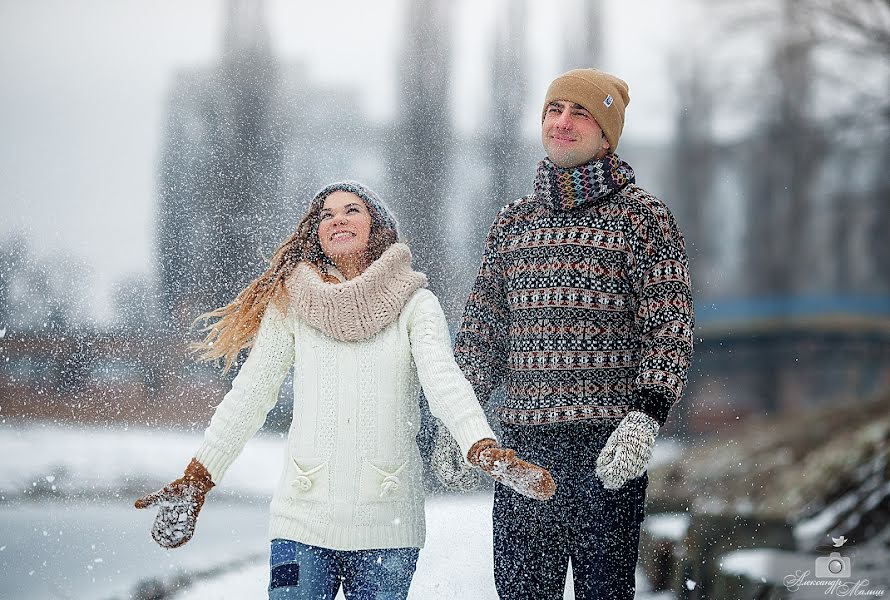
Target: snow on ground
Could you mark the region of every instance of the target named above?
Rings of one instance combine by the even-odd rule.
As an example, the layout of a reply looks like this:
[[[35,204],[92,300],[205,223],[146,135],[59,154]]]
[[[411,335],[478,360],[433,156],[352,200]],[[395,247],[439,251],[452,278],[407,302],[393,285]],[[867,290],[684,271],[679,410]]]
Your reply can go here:
[[[238,566],[264,561],[268,551],[268,504],[209,500],[200,517],[196,537],[182,548],[167,551],[154,543],[149,534],[154,515],[147,511],[136,511],[130,497],[112,500],[75,498],[62,500],[21,500],[0,503],[0,598],[12,600],[46,600],[52,598],[70,598],[104,600],[129,600],[137,583],[162,582],[166,588],[176,583],[233,570]]]
[[[890,591],[890,576],[888,572],[886,550],[868,545],[856,547],[831,548],[838,554],[838,565],[845,566],[846,571],[836,571],[838,575],[834,576],[828,571],[829,553],[815,554],[766,548],[747,549],[730,552],[722,557],[720,567],[723,572],[743,576],[751,581],[770,582],[778,587],[783,585],[790,588],[794,600],[804,600],[829,596],[886,596]]]
[[[476,600],[497,599],[492,573],[490,512],[492,503],[492,494],[481,493],[463,496],[438,496],[427,499],[427,542],[421,553],[409,595],[411,600],[430,599],[472,599]],[[265,592],[269,574],[268,564],[260,563],[192,586],[184,592],[176,596],[176,600],[261,598]]]
[[[25,505],[35,524],[60,510],[58,501],[36,502],[32,499],[98,496],[117,503],[114,513],[120,521],[118,531],[129,527],[129,512],[134,496],[155,489],[179,475],[200,443],[201,433],[132,428],[114,429],[37,424],[22,426],[2,423],[0,429],[0,510],[18,512]],[[490,491],[462,496],[437,496],[427,499],[428,541],[421,553],[410,597],[414,599],[497,599],[492,574],[490,510],[492,499]],[[201,579],[176,597],[184,600],[264,597],[269,568],[263,560],[238,567],[224,568],[251,556],[264,544],[258,539],[259,545],[239,543],[209,551],[205,548],[194,564],[185,560],[188,552],[164,552],[165,572],[220,570],[220,574]],[[226,504],[251,515],[244,518],[265,521],[266,500],[277,481],[282,458],[283,440],[279,434],[255,436],[229,470],[222,484],[213,492],[220,513],[226,513]],[[131,550],[146,556],[150,517],[133,511],[132,526],[144,527],[144,536],[126,531],[122,540],[139,543]],[[119,570],[113,586],[119,590],[129,576],[131,589],[147,572]],[[31,554],[35,556],[49,552],[36,547]],[[231,553],[241,548],[244,555],[240,560]],[[213,518],[212,509],[206,517],[205,529]],[[266,531],[259,531],[246,537],[262,537]],[[653,599],[659,596],[640,594],[636,597]],[[236,501],[240,498],[252,501],[247,505]],[[39,536],[28,542],[40,545]],[[670,444],[662,452],[673,452]],[[106,536],[113,546],[114,536]],[[64,552],[57,560],[66,560]],[[574,598],[569,590],[565,598]],[[125,545],[119,537],[122,552]]]
[[[812,570],[815,562],[815,556],[799,553],[774,549],[758,548],[732,551],[722,557],[720,567],[724,572],[746,576],[752,580],[779,581],[790,574],[808,569]]]
[[[13,498],[35,488],[48,493],[55,491],[70,494],[114,495],[123,490],[129,491],[142,488],[151,491],[179,476],[201,443],[202,433],[132,428],[114,429],[36,424],[21,426],[2,424],[0,428],[0,456],[17,458],[4,461],[0,469],[0,495]],[[264,435],[253,438],[227,474],[217,493],[244,495],[250,497],[268,497],[280,472],[283,443],[279,434]]]
[[[490,521],[493,496],[489,492],[462,496],[456,495],[431,497],[426,502],[427,525],[427,545],[421,550],[416,572],[408,596],[409,600],[497,600],[492,571],[492,537]],[[198,583],[176,596],[176,600],[204,600],[210,598],[221,600],[263,597],[268,583],[268,564],[260,563]],[[647,593],[645,583],[638,573],[638,600],[666,599],[672,596]],[[574,594],[567,584],[564,599],[574,599]],[[337,598],[343,600],[342,591]],[[571,580],[570,571],[566,581]]]
[[[685,450],[685,444],[673,439],[664,437],[666,438],[657,438],[649,463],[648,468],[653,469],[662,465],[667,464],[681,458]]]
[[[690,522],[690,515],[687,513],[664,513],[653,515],[647,518],[644,525],[645,530],[655,539],[671,540],[676,542],[680,542],[685,538]]]

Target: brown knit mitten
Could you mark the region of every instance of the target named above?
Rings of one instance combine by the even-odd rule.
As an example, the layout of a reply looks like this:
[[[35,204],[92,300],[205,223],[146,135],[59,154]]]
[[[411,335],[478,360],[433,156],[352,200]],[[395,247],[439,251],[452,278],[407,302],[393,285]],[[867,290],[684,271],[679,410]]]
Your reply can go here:
[[[501,448],[494,439],[483,439],[473,445],[468,453],[468,460],[479,467],[499,483],[509,487],[518,493],[530,498],[543,501],[551,498],[556,490],[556,485],[549,471],[539,466],[517,458],[513,450]]]
[[[152,528],[152,537],[163,548],[176,548],[188,542],[193,536],[197,518],[205,499],[205,495],[214,486],[209,473],[199,461],[193,458],[185,470],[184,475],[157,492],[145,496],[135,501],[135,506],[138,510],[158,505],[159,509]]]

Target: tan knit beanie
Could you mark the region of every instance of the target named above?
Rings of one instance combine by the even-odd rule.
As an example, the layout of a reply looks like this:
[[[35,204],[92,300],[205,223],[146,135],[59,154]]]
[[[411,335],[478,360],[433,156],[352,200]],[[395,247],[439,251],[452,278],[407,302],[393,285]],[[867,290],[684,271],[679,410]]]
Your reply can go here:
[[[542,116],[542,122],[548,106],[553,101],[562,100],[579,104],[590,112],[602,130],[611,147],[609,152],[614,152],[622,132],[624,123],[625,109],[629,101],[628,84],[619,78],[599,70],[589,68],[571,70],[557,77],[550,85],[546,94]]]

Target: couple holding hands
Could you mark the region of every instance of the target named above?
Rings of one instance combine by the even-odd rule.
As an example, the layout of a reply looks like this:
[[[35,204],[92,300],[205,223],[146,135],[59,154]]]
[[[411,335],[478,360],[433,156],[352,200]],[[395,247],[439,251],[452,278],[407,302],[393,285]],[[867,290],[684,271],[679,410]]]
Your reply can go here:
[[[289,370],[294,367],[294,410],[279,480],[270,507],[270,599],[333,599],[341,587],[349,600],[406,599],[425,534],[421,455],[417,446],[420,387],[440,425],[432,458],[434,473],[450,488],[465,486],[479,469],[496,480],[493,512],[494,578],[499,596],[504,600],[561,598],[570,558],[576,599],[632,598],[647,480],[645,472],[657,434],[684,388],[692,350],[693,305],[683,237],[665,204],[636,186],[633,169],[615,155],[629,98],[625,81],[596,69],[577,69],[558,76],[547,89],[542,115],[542,140],[547,156],[537,167],[533,193],[503,207],[489,231],[482,262],[452,350],[446,316],[422,273],[412,270],[410,249],[399,241],[396,219],[376,193],[356,182],[331,183],[316,195],[292,236],[277,249],[268,268],[230,304],[209,313],[202,359],[223,359],[228,370],[243,348],[251,351],[207,427],[203,441],[180,479],[136,502],[137,508],[158,507],[151,536],[163,547],[174,548],[190,540],[204,499],[263,423]],[[481,406],[503,384],[506,398],[496,410],[503,434],[498,441]]]

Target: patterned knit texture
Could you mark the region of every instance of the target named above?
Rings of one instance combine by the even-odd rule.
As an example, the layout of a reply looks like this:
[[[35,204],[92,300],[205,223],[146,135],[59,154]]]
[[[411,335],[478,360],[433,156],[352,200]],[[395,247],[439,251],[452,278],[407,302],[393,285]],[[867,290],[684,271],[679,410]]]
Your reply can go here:
[[[343,341],[355,341],[369,338],[383,329],[397,318],[404,305],[416,290],[427,285],[426,275],[411,270],[411,252],[406,244],[397,243],[392,245],[360,275],[346,282],[335,284],[325,283],[319,276],[316,270],[304,263],[299,264],[287,284],[292,306],[298,315],[311,325],[336,339]]]
[[[484,404],[498,386],[505,385],[505,401],[496,411],[503,423],[536,424],[586,419],[621,419],[633,410],[645,411],[661,425],[684,390],[693,346],[693,300],[683,237],[666,205],[634,184],[631,169],[614,155],[574,169],[551,168],[546,159],[539,168],[535,194],[515,201],[501,210],[489,232],[479,273],[465,308],[462,323],[455,342],[455,357]],[[558,181],[579,183],[559,186]]]
[[[539,163],[534,184],[536,194],[543,202],[556,209],[569,211],[580,207],[621,189],[629,183],[635,181],[635,174],[631,166],[612,153],[602,158],[574,168],[563,168],[556,166],[548,157]]]

